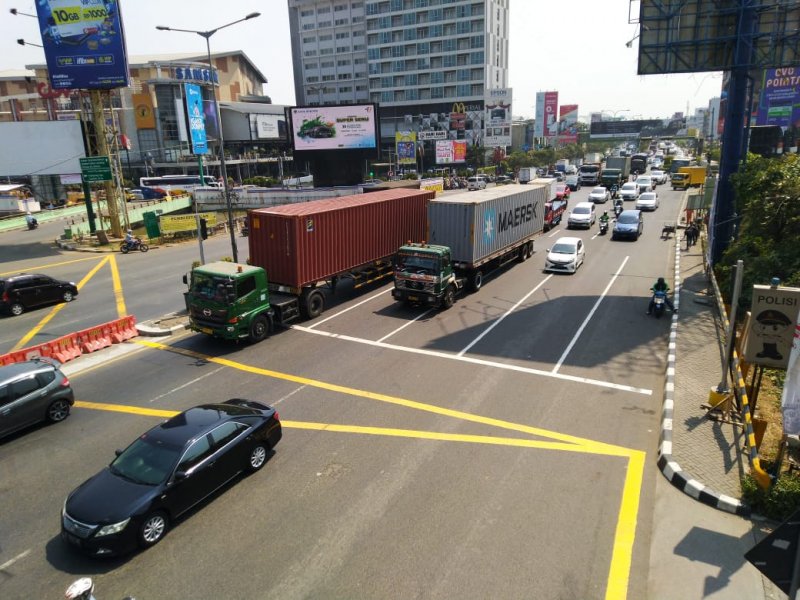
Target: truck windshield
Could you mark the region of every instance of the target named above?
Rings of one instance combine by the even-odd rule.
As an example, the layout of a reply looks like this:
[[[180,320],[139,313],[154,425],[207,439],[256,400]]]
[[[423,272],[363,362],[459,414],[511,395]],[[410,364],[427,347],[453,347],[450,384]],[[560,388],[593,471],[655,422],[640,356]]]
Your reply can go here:
[[[396,269],[402,271],[407,271],[421,273],[435,274],[438,270],[438,258],[434,256],[415,254],[398,254],[396,264]]]
[[[200,273],[193,273],[190,291],[193,295],[209,300],[221,302],[226,301],[227,295],[226,286],[231,282],[228,278],[221,276],[211,275]]]

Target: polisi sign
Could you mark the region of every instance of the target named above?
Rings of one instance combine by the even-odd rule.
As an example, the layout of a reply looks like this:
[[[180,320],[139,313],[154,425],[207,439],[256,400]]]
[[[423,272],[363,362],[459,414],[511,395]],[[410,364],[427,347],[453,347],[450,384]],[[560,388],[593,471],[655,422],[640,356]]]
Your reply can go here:
[[[754,285],[750,318],[748,324],[745,341],[744,358],[747,362],[774,368],[787,368],[794,330],[800,308],[800,288]]]

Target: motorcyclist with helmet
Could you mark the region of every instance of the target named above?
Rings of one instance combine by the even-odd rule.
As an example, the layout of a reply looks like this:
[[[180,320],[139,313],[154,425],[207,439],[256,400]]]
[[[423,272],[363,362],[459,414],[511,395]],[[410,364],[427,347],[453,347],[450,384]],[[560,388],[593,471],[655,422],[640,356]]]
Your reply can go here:
[[[653,294],[650,300],[648,309],[646,314],[652,314],[655,302],[655,294],[658,292],[664,292],[664,301],[667,306],[672,312],[677,314],[677,310],[675,309],[673,304],[667,295],[670,289],[669,286],[663,277],[659,277],[656,282],[651,288]]]
[[[37,220],[32,214],[30,211],[28,211],[25,218],[28,229],[35,229],[38,224]]]

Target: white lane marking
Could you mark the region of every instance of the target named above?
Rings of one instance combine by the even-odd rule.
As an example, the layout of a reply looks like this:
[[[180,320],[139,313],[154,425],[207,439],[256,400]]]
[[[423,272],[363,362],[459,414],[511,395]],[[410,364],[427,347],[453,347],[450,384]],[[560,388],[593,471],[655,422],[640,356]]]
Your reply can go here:
[[[340,334],[313,330],[307,327],[292,324],[291,329],[322,336],[391,350],[440,358],[524,373],[591,385],[645,395],[652,396],[652,389],[640,388],[580,377],[554,373],[547,371],[475,358],[435,351],[394,345]]]
[[[362,301],[338,312],[307,327],[310,329],[322,324],[335,318],[366,303],[371,301],[392,290],[390,286],[389,288],[374,295],[369,297]]]
[[[306,388],[308,386],[304,384],[275,401],[271,402],[265,402],[265,404],[269,404],[272,406],[274,406],[289,398],[298,392]]]
[[[390,337],[394,335],[415,322],[433,311],[433,309],[428,309],[410,321],[409,321],[400,327],[386,335],[378,340],[379,343],[384,341]]]
[[[599,305],[606,295],[629,259],[629,256],[626,256],[622,263],[600,296],[595,303],[591,310],[566,349],[552,371],[553,375],[557,373],[567,356],[574,346],[578,339],[596,311]]]
[[[560,233],[561,233],[561,230],[557,229],[551,234],[547,237],[551,238]]]
[[[505,319],[509,315],[515,310],[552,277],[554,275],[551,273],[535,287],[530,291],[521,299],[509,309],[498,319],[493,323],[468,345],[457,354],[457,356],[461,357]]]
[[[214,370],[196,378],[182,385],[172,389],[153,398],[149,402],[151,403],[162,398],[189,386],[224,369],[226,367],[220,367]]]
[[[14,557],[1,565],[0,566],[0,572],[6,569],[29,554],[32,551],[29,549]]]

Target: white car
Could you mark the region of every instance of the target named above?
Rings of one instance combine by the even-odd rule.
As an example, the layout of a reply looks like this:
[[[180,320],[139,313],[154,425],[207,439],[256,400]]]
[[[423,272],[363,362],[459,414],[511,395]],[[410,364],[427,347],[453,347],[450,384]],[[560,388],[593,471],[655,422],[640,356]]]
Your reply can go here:
[[[659,205],[658,195],[654,192],[643,192],[636,201],[635,208],[639,210],[655,211]]]
[[[585,247],[583,242],[580,238],[574,237],[562,237],[557,239],[553,247],[548,249],[545,261],[545,272],[552,271],[574,273],[583,264],[585,257]]]
[[[625,182],[620,190],[620,197],[624,200],[636,200],[639,196],[639,188],[636,182]]]
[[[653,181],[651,177],[646,175],[642,175],[637,178],[635,182],[639,189],[640,193],[648,192],[653,190]]]
[[[468,185],[468,191],[478,190],[482,190],[486,188],[487,184],[485,179],[481,177],[469,177],[467,181]]]
[[[604,203],[610,199],[610,193],[606,187],[594,187],[590,193],[588,198],[590,202],[599,203]]]
[[[574,227],[583,227],[589,229],[595,224],[596,218],[596,208],[594,202],[579,202],[571,211],[568,218],[567,228],[570,229]]]
[[[650,175],[655,183],[657,185],[666,183],[667,179],[667,176],[665,172],[661,170],[651,170]]]

